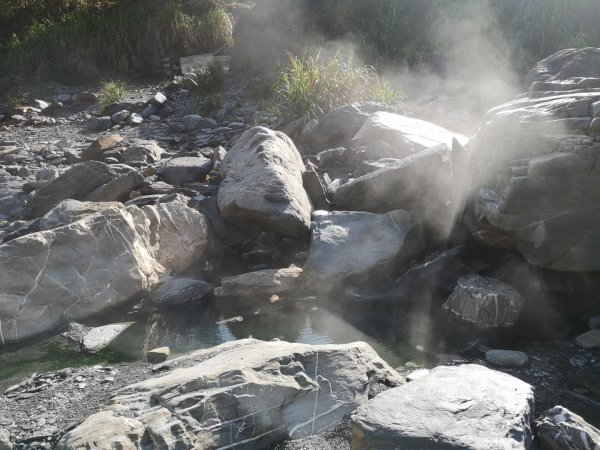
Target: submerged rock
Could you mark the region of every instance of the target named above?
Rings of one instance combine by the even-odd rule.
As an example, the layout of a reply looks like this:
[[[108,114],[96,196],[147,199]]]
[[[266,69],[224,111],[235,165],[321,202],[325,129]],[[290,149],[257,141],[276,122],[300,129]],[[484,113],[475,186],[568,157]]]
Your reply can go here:
[[[531,427],[534,399],[532,386],[512,376],[476,365],[464,365],[455,367],[437,367],[428,374],[400,387],[386,391],[359,408],[352,417],[354,425],[352,444],[352,450],[449,449],[491,450],[520,449],[531,449],[533,439]]]
[[[510,286],[496,279],[483,277],[479,275],[468,275],[459,279],[454,290],[442,307],[453,317],[480,330],[514,326],[519,318],[522,307],[522,300],[518,292]]]
[[[356,283],[378,273],[390,271],[398,266],[406,265],[421,249],[422,242],[420,228],[414,216],[406,211],[398,210],[381,215],[363,212],[336,212],[316,211],[314,217],[312,238],[309,257],[304,267],[306,277],[314,287],[327,289],[335,287],[340,282],[350,279]]]
[[[207,224],[204,216],[179,202],[172,202],[139,208],[135,206],[107,209],[65,226],[20,237],[0,246],[0,329],[5,343],[18,341],[55,328],[62,319],[78,320],[139,296],[158,283],[162,276],[181,271],[202,258],[207,247]]]
[[[112,324],[93,328],[84,335],[81,344],[84,351],[91,353],[99,352],[107,347],[133,324],[133,322],[124,323]]]
[[[292,141],[285,134],[260,127],[255,127],[243,133],[239,140],[227,153],[221,165],[222,183],[218,192],[218,205],[222,215],[225,219],[238,226],[265,231],[272,231],[283,235],[295,237],[309,234],[311,205],[303,186],[303,175],[305,167],[301,157]]]
[[[556,406],[548,410],[536,422],[537,430],[537,434],[541,442],[541,448],[544,450],[574,450],[595,449],[600,448],[600,430],[587,423],[584,419],[565,408],[561,406]]]
[[[198,362],[189,368],[177,369],[166,375],[129,386],[121,390],[111,401],[111,410],[93,415],[62,438],[57,448],[61,450],[71,450],[90,447],[102,442],[102,448],[141,448],[143,438],[146,446],[208,450],[228,448],[266,448],[282,439],[295,439],[319,433],[337,424],[343,417],[368,399],[370,385],[379,382],[394,386],[402,383],[401,377],[392,369],[365,343],[315,346],[282,342],[263,342],[249,339],[224,344],[212,349],[198,351],[184,357]],[[134,412],[136,419],[129,418]]]

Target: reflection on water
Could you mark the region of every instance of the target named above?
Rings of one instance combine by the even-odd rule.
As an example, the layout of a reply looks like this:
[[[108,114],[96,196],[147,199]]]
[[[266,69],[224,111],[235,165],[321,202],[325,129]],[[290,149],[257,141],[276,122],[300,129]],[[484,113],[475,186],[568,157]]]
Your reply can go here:
[[[82,355],[77,346],[58,335],[38,343],[4,349],[4,353],[0,357],[0,379],[23,377],[37,372],[77,366],[99,364],[114,364],[118,362],[141,360],[148,349],[169,345],[173,356],[196,350],[211,347],[228,341],[250,337],[263,340],[279,339],[292,342],[315,344],[345,343],[363,341],[371,345],[381,357],[394,367],[423,357],[406,334],[405,318],[391,318],[388,311],[373,312],[373,308],[362,311],[339,311],[331,312],[321,307],[317,308],[309,306],[301,310],[295,309],[285,310],[278,306],[263,305],[259,308],[248,308],[241,321],[225,321],[236,314],[229,314],[235,311],[240,314],[240,305],[215,304],[203,305],[194,307],[184,307],[135,317],[138,323],[111,345],[110,349],[97,355]],[[110,318],[95,319],[95,324],[132,320],[132,316],[113,312]]]

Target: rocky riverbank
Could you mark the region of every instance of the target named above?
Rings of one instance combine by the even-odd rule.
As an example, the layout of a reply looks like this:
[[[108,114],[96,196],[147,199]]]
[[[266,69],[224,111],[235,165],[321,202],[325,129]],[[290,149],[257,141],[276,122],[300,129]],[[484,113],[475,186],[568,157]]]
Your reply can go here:
[[[392,368],[365,343],[316,346],[279,341],[237,340],[153,365],[142,363],[59,370],[2,387],[0,441],[10,439],[16,448],[317,448],[532,448],[542,442],[545,449],[579,429],[582,445],[598,446],[600,341],[597,211],[600,198],[597,163],[600,138],[600,49],[565,50],[539,63],[529,74],[530,92],[489,112],[480,131],[471,139],[389,106],[366,102],[337,108],[318,120],[285,120],[262,110],[243,94],[247,80],[232,80],[223,107],[209,118],[195,115],[185,78],[160,87],[139,87],[128,101],[111,105],[100,115],[93,89],[57,93],[52,103],[38,100],[1,112],[0,151],[0,337],[5,348],[64,331],[87,353],[98,352],[131,326],[129,321],[105,328],[98,320],[121,307],[138,314],[200,302],[214,303],[235,318],[270,308],[293,310],[340,308],[351,316],[379,310],[382,331],[405,325],[416,336],[425,364]],[[432,325],[441,339],[430,339]],[[558,404],[570,408],[547,413]],[[148,324],[149,335],[159,322]]]

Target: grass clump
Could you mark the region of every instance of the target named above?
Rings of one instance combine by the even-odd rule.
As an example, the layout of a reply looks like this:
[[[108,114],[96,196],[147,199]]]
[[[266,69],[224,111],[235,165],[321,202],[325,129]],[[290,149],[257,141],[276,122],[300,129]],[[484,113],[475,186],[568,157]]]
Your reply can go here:
[[[103,82],[99,95],[99,106],[101,113],[105,110],[108,105],[122,101],[126,93],[125,84],[121,82],[117,81],[110,81],[106,82]]]
[[[208,95],[201,95],[196,97],[198,107],[198,111],[200,115],[205,116],[209,115],[222,107],[224,102],[224,97],[220,94],[212,94]]]
[[[339,53],[332,57],[327,58],[321,57],[320,53],[315,56],[305,55],[301,57],[288,53],[289,61],[287,66],[283,68],[273,82],[272,91],[272,100],[275,107],[282,113],[289,116],[297,116],[318,117],[323,115],[338,106],[358,101],[371,100],[388,103],[396,103],[399,99],[399,94],[390,86],[388,82],[378,76],[374,68],[359,63],[349,56],[344,56]]]
[[[210,94],[218,92],[224,89],[226,81],[227,70],[227,66],[223,63],[219,61],[213,61],[204,69],[199,72],[194,74],[192,78],[195,82],[197,86],[196,90],[202,94]]]

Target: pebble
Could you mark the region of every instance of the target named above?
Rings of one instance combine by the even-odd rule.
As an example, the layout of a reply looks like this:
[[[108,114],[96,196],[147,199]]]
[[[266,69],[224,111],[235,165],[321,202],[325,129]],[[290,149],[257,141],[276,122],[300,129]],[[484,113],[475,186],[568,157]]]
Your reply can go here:
[[[519,351],[503,350],[493,349],[486,352],[485,357],[488,362],[493,365],[503,367],[523,367],[528,363],[529,359],[525,353]]]

